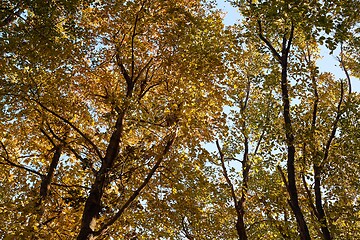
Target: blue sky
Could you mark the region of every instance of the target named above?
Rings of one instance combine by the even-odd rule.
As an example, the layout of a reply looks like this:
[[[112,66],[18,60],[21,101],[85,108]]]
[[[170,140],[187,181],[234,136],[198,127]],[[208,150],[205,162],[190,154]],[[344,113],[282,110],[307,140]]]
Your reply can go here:
[[[322,47],[320,52],[323,57],[322,59],[318,61],[318,65],[320,69],[320,71],[325,72],[331,72],[338,79],[344,79],[346,78],[345,74],[339,66],[339,62],[337,61],[336,57],[339,52],[340,51],[334,51],[334,55],[329,55],[329,51],[324,47]],[[240,17],[240,13],[238,12],[236,8],[232,7],[229,3],[224,0],[217,0],[217,7],[222,10],[223,10],[226,15],[225,14],[224,20],[224,24],[227,25],[231,25],[235,23]],[[360,80],[356,78],[352,77],[351,79],[353,91],[360,92]]]

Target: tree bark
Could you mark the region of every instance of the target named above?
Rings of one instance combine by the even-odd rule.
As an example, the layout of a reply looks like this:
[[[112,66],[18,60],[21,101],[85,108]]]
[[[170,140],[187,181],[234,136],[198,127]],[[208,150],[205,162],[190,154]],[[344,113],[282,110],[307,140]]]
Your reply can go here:
[[[47,174],[43,180],[42,180],[40,188],[40,196],[43,200],[44,199],[48,196],[49,189],[56,169],[60,159],[62,150],[62,146],[57,146],[56,145],[54,154],[48,170]]]
[[[290,48],[291,40],[289,39],[288,45],[286,48],[286,40],[284,40],[283,48],[282,52],[282,64],[281,85],[283,105],[283,113],[285,129],[287,149],[287,163],[288,185],[288,190],[290,199],[289,203],[294,214],[298,225],[301,240],[306,240],[311,239],[309,231],[301,209],[298,200],[298,194],[296,185],[295,162],[295,154],[294,137],[292,127],[291,115],[290,110],[290,104],[288,88],[287,70],[288,66],[288,55]]]
[[[322,233],[325,240],[332,240],[330,232],[328,228],[327,222],[324,210],[322,204],[321,184],[321,167],[317,166],[314,163],[314,176],[315,180],[314,184],[315,196],[315,204],[317,212],[317,218],[321,225],[320,227]]]
[[[265,43],[272,53],[274,57],[278,62],[281,66],[281,85],[283,108],[283,113],[285,133],[287,149],[287,174],[288,179],[287,190],[289,194],[290,199],[289,204],[295,216],[299,231],[300,237],[303,240],[307,240],[311,239],[309,231],[306,222],[299,204],[298,198],[298,194],[296,185],[295,162],[295,154],[296,150],[294,144],[294,136],[292,128],[291,114],[290,109],[290,103],[288,85],[288,79],[287,75],[288,71],[288,57],[290,50],[293,38],[294,30],[294,24],[292,23],[288,39],[285,32],[283,37],[281,54],[279,54],[270,42],[263,36],[262,31],[261,21],[258,21],[259,29],[260,33],[259,34],[260,39]]]
[[[38,207],[40,211],[40,215],[42,215],[44,211],[42,204],[42,203],[47,197],[49,193],[50,186],[52,182],[52,179],[54,175],[56,169],[60,159],[62,150],[62,146],[60,145],[55,147],[55,151],[51,162],[47,172],[47,175],[42,177],[42,179],[40,187],[40,198],[38,204],[37,202],[37,207]]]
[[[321,176],[322,168],[318,162],[317,164],[318,158],[318,149],[313,145],[314,158],[313,156],[314,183],[315,199],[315,208],[312,201],[311,198],[310,199],[312,207],[316,217],[320,224],[321,234],[325,240],[332,240],[331,235],[327,225],[327,222],[324,210],[322,205],[321,182]],[[315,69],[311,68],[311,78],[313,87],[314,95],[314,100],[312,116],[311,131],[311,140],[314,144],[316,140],[315,135],[318,107],[319,100],[319,96],[317,88],[317,84],[314,70]],[[311,58],[309,53],[307,61],[310,66],[311,64]],[[310,198],[311,196],[308,189],[306,189]],[[327,157],[326,150],[324,158],[326,160]],[[306,184],[305,180],[302,181]]]
[[[246,197],[248,190],[248,183],[250,167],[248,156],[249,148],[248,143],[248,139],[245,135],[244,144],[244,149],[243,160],[242,165],[243,163],[242,172],[243,177],[242,188],[242,192],[241,197],[237,205],[239,214],[236,226],[239,237],[240,240],[246,240],[248,239],[244,222],[245,214],[245,205]],[[244,129],[245,127],[245,122],[243,125]]]
[[[77,238],[79,240],[87,240],[94,239],[94,234],[96,225],[96,221],[101,211],[101,201],[103,194],[104,188],[106,187],[108,174],[111,169],[116,158],[119,152],[119,146],[121,138],[123,131],[123,123],[125,115],[125,110],[123,110],[118,117],[116,124],[116,128],[112,135],[108,146],[106,152],[105,156],[102,160],[102,164],[96,176],[96,178],[91,188],[90,193],[86,201],[82,217],[81,228],[80,232]]]

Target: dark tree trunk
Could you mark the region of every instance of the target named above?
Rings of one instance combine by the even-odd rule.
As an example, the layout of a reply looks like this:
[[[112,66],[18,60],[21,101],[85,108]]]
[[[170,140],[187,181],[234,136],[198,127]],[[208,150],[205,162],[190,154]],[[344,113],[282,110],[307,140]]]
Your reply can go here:
[[[36,210],[39,215],[39,218],[41,218],[44,212],[44,208],[43,203],[48,196],[53,177],[61,156],[62,150],[62,146],[57,146],[56,145],[54,154],[47,172],[47,175],[43,175],[40,187],[40,198],[38,202],[36,204]]]
[[[102,160],[102,165],[97,174],[94,182],[91,188],[90,193],[86,201],[82,217],[81,228],[80,232],[77,238],[79,240],[85,240],[94,239],[94,234],[96,225],[96,221],[101,211],[101,201],[103,194],[104,188],[106,187],[108,174],[111,169],[116,158],[119,152],[119,145],[122,134],[123,128],[123,122],[125,114],[126,113],[122,112],[117,119],[116,128],[111,137],[105,156]]]
[[[311,204],[314,210],[313,210],[320,224],[320,228],[324,239],[327,240],[332,240],[331,235],[327,225],[327,222],[322,204],[321,187],[321,175],[322,167],[316,164],[316,162],[318,159],[317,148],[314,149],[315,155],[313,160],[314,162],[313,166],[314,172],[314,176],[315,204],[315,208],[313,204]],[[314,101],[312,118],[311,131],[312,138],[311,141],[314,142],[316,141],[315,136],[316,122],[318,109],[319,97],[317,89],[317,85],[315,75],[313,71],[311,72],[312,78],[312,83],[314,91],[314,96],[315,100]],[[327,158],[327,152],[326,147],[325,151],[324,162]],[[309,55],[308,63],[310,64],[310,57]],[[304,180],[304,184],[306,184],[305,182]],[[331,141],[331,135],[330,138]]]
[[[248,239],[245,226],[244,221],[245,212],[243,207],[241,203],[239,203],[238,208],[238,213],[239,213],[237,218],[236,227],[237,233],[239,237],[239,240],[246,240]]]
[[[315,204],[317,212],[317,217],[321,225],[321,229],[323,236],[325,240],[332,240],[331,235],[329,230],[328,227],[326,218],[322,203],[321,186],[321,168],[318,166],[314,165],[314,172],[315,182],[314,186],[315,194]]]
[[[62,148],[61,146],[57,146],[56,145],[54,154],[48,170],[47,174],[42,180],[40,188],[40,194],[41,200],[44,200],[48,195],[48,194],[52,180],[53,177],[61,156]]]
[[[285,134],[286,138],[287,152],[287,166],[288,182],[283,183],[287,185],[287,189],[290,198],[289,203],[292,210],[295,216],[299,231],[301,240],[307,240],[311,239],[309,231],[301,209],[299,203],[298,198],[298,194],[296,185],[295,164],[295,155],[294,136],[292,128],[291,116],[290,109],[290,104],[288,86],[288,80],[287,76],[288,66],[288,57],[290,50],[293,38],[294,30],[294,25],[292,22],[291,29],[289,34],[289,38],[287,38],[287,33],[284,34],[282,44],[282,50],[280,55],[277,51],[269,41],[263,36],[262,31],[262,27],[260,19],[258,22],[259,28],[260,33],[259,34],[260,39],[265,43],[272,53],[275,59],[281,66],[282,71],[281,74],[281,84],[283,107],[283,111]]]
[[[283,45],[282,64],[281,87],[282,91],[283,109],[283,113],[285,129],[286,136],[287,150],[287,163],[288,185],[288,191],[290,199],[290,205],[293,212],[295,216],[299,230],[301,240],[306,240],[311,239],[310,234],[299,204],[298,199],[298,194],[296,185],[295,164],[295,156],[294,135],[293,135],[291,118],[290,109],[290,104],[288,88],[287,70],[288,64],[287,60],[288,51],[286,51],[286,44]]]
[[[236,227],[238,234],[240,240],[246,240],[248,239],[244,222],[245,216],[245,205],[246,197],[248,189],[248,183],[250,167],[248,156],[249,149],[248,144],[248,139],[245,135],[244,146],[244,151],[243,160],[242,165],[243,163],[242,172],[243,177],[242,188],[242,194],[237,206],[238,208],[238,217],[236,225]],[[245,132],[245,122],[243,126]]]
[[[290,104],[287,73],[288,69],[288,58],[293,38],[294,30],[294,25],[292,24],[288,39],[285,33],[282,40],[282,50],[280,55],[270,42],[263,36],[262,31],[261,20],[258,21],[260,34],[259,35],[260,39],[264,42],[271,51],[274,57],[278,62],[281,66],[282,71],[281,74],[281,85],[283,108],[284,125],[285,131],[287,150],[287,165],[288,183],[284,182],[287,186],[287,190],[290,198],[289,203],[292,210],[295,216],[299,231],[301,240],[307,240],[311,239],[309,231],[301,209],[299,203],[298,198],[298,194],[296,185],[295,164],[295,155],[294,136],[292,128],[291,116],[290,109]]]

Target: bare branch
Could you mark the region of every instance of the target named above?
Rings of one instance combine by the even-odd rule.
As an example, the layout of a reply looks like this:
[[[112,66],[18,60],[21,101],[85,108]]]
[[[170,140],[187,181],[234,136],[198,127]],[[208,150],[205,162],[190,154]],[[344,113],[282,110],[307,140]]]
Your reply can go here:
[[[134,43],[136,35],[136,31],[137,25],[139,19],[139,15],[140,11],[139,11],[136,15],[134,24],[133,31],[131,38],[131,76],[130,76],[132,81],[134,77],[135,61],[134,44]],[[142,9],[142,6],[141,8],[140,10]]]
[[[139,72],[138,74],[133,81],[134,83],[135,84],[138,80],[142,74],[145,70],[149,69],[150,65],[153,60],[153,58],[150,58],[150,59],[145,65]]]
[[[249,77],[247,77],[247,81],[248,79],[246,89],[246,94],[244,102],[244,104],[241,104],[241,108],[240,108],[242,113],[244,112],[247,106],[250,95],[250,91],[251,83]]]
[[[125,80],[128,87],[127,93],[127,97],[129,97],[131,96],[130,93],[132,91],[133,85],[133,83],[130,76],[129,76],[128,72],[123,64],[122,60],[119,54],[120,54],[120,52],[117,48],[116,59],[118,67],[119,66],[121,73],[123,76]],[[131,91],[130,90],[131,88]]]
[[[60,216],[60,213],[56,215],[57,216],[52,217],[45,221],[41,223],[40,222],[40,226],[46,225],[54,220]]]
[[[92,188],[76,184],[66,185],[68,184],[55,183],[51,183],[51,185],[58,186],[58,187],[71,188],[80,188],[88,190],[89,190]]]
[[[140,94],[139,99],[141,99],[153,88],[160,85],[162,83],[156,83],[150,86],[146,89],[145,89],[141,95]]]
[[[51,143],[55,148],[56,146],[56,145],[52,138],[46,133],[44,129],[40,128],[40,130]]]
[[[75,149],[71,147],[70,143],[68,143],[63,139],[60,138],[57,134],[52,131],[50,127],[49,128],[53,136],[59,141],[63,144],[63,146],[70,150],[78,160],[80,160],[85,166],[86,167],[90,168],[93,173],[96,174],[97,172],[93,167],[92,165],[87,158],[85,158],[81,157],[79,153],[77,153]]]
[[[313,199],[311,193],[311,192],[307,185],[304,173],[302,173],[301,176],[302,180],[307,196],[308,203],[310,207],[313,211],[318,218],[318,213],[313,203]]]
[[[13,9],[1,8],[1,10],[5,10],[10,14],[0,22],[0,28],[10,25],[11,23],[19,17],[21,17],[21,13],[25,10],[21,8],[23,7],[23,1],[19,1],[15,7]]]
[[[230,160],[240,162],[242,164],[243,164],[243,160],[233,157],[224,157],[224,160]]]
[[[258,141],[254,151],[253,155],[257,155],[257,153],[260,147],[261,142],[265,134],[265,130],[263,130]]]
[[[289,39],[288,39],[286,48],[285,55],[284,54],[283,58],[286,59],[288,58],[288,54],[289,54],[293,38],[294,34],[294,24],[295,23],[291,22],[291,27]]]

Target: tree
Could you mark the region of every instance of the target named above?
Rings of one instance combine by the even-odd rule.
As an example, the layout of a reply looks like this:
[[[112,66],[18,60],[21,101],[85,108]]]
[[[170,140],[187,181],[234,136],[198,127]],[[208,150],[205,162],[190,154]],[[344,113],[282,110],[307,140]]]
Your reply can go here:
[[[0,169],[4,174],[0,176],[0,234],[3,238],[66,239],[279,239],[357,239],[360,227],[359,214],[359,107],[359,94],[352,88],[353,76],[359,76],[358,47],[358,16],[351,10],[359,4],[355,1],[232,1],[243,17],[239,23],[224,29],[222,22],[222,13],[213,8],[213,1],[188,0],[122,1],[53,1],[50,5],[36,0],[30,0],[22,3],[4,2],[0,17],[0,76]],[[321,72],[317,65],[321,48],[336,54],[345,79],[336,79],[330,72]]]
[[[323,164],[328,161],[328,156],[332,142],[336,134],[338,123],[341,117],[344,106],[344,83],[339,88],[337,110],[334,108],[334,119],[331,119],[329,125],[325,124],[322,127],[325,131],[323,136],[329,135],[327,139],[321,140],[315,137],[309,140],[307,136],[297,136],[294,131],[294,117],[299,111],[297,105],[301,108],[303,102],[307,101],[307,97],[297,97],[298,104],[291,108],[291,95],[298,96],[301,92],[306,93],[308,89],[301,89],[305,84],[297,84],[291,86],[289,78],[298,82],[307,69],[301,69],[302,62],[306,62],[310,73],[308,77],[313,88],[314,97],[312,115],[312,121],[310,130],[304,130],[305,134],[313,135],[317,124],[319,97],[317,86],[318,76],[312,55],[314,50],[316,51],[316,45],[313,44],[319,36],[319,29],[324,29],[328,33],[334,30],[335,21],[324,19],[324,12],[312,13],[308,7],[318,7],[322,4],[316,2],[300,4],[293,2],[259,2],[255,1],[241,2],[235,2],[246,17],[245,24],[256,31],[260,39],[280,65],[281,77],[281,90],[285,136],[285,142],[287,146],[287,180],[282,172],[281,167],[277,166],[282,175],[283,181],[289,193],[289,203],[297,222],[301,239],[310,239],[310,233],[302,211],[300,207],[296,179],[296,136],[304,140],[302,154],[305,162],[308,157],[305,149],[307,144],[313,145],[320,140],[323,150],[319,149],[312,153],[313,168],[315,183],[314,189],[315,195],[315,204],[312,203],[312,198],[306,182],[303,177],[303,182],[313,211],[320,226],[322,238],[331,239],[330,233],[325,214],[322,199],[321,180],[323,172]],[[335,31],[335,37],[328,37],[326,42],[328,47],[333,50],[337,43],[341,42],[346,38],[343,32]],[[334,8],[334,4],[323,5],[327,12],[344,13],[338,8]],[[343,67],[347,77],[349,93],[348,100],[350,102],[351,87],[349,75],[340,57],[340,63]],[[308,14],[309,22],[301,19],[304,13]],[[300,118],[300,123],[306,123],[307,119]],[[304,56],[297,56],[297,51],[302,52]],[[330,77],[326,79],[331,83]],[[318,157],[323,158],[319,162]],[[267,35],[263,35],[265,30]],[[298,48],[291,51],[294,47]]]
[[[76,237],[80,239],[94,239],[107,233],[112,225],[125,216],[125,211],[133,211],[145,204],[146,194],[140,202],[139,197],[161,166],[177,156],[176,152],[186,147],[195,147],[203,140],[212,136],[210,124],[221,111],[222,94],[217,79],[221,79],[222,69],[221,57],[222,47],[213,44],[221,38],[222,27],[218,14],[210,12],[200,5],[198,1],[171,2],[157,1],[147,1],[137,2],[125,1],[116,3],[106,2],[102,3],[94,2],[80,9],[74,27],[79,31],[78,35],[70,36],[62,29],[67,22],[53,29],[65,39],[60,42],[48,35],[44,41],[49,43],[49,51],[39,56],[34,56],[25,49],[19,53],[9,48],[19,40],[11,34],[13,28],[21,27],[28,31],[33,30],[32,26],[25,26],[30,19],[18,19],[5,25],[8,44],[3,55],[12,57],[2,73],[4,83],[2,103],[2,157],[4,169],[14,176],[4,187],[15,181],[23,188],[11,196],[20,196],[3,202],[24,201],[23,208],[16,212],[29,224],[23,229],[14,223],[14,232],[8,231],[8,236],[27,234],[45,238],[56,234],[60,237]],[[41,18],[31,7],[24,10],[25,17],[35,15],[34,19]],[[124,224],[122,232],[136,227]],[[212,97],[212,101],[205,103],[204,97]],[[33,44],[39,39],[29,39],[29,45]],[[18,62],[20,53],[25,57],[23,61]],[[59,47],[62,54],[56,55]],[[35,193],[40,185],[40,194]],[[76,223],[71,227],[68,223]],[[45,60],[52,55],[52,59]]]

